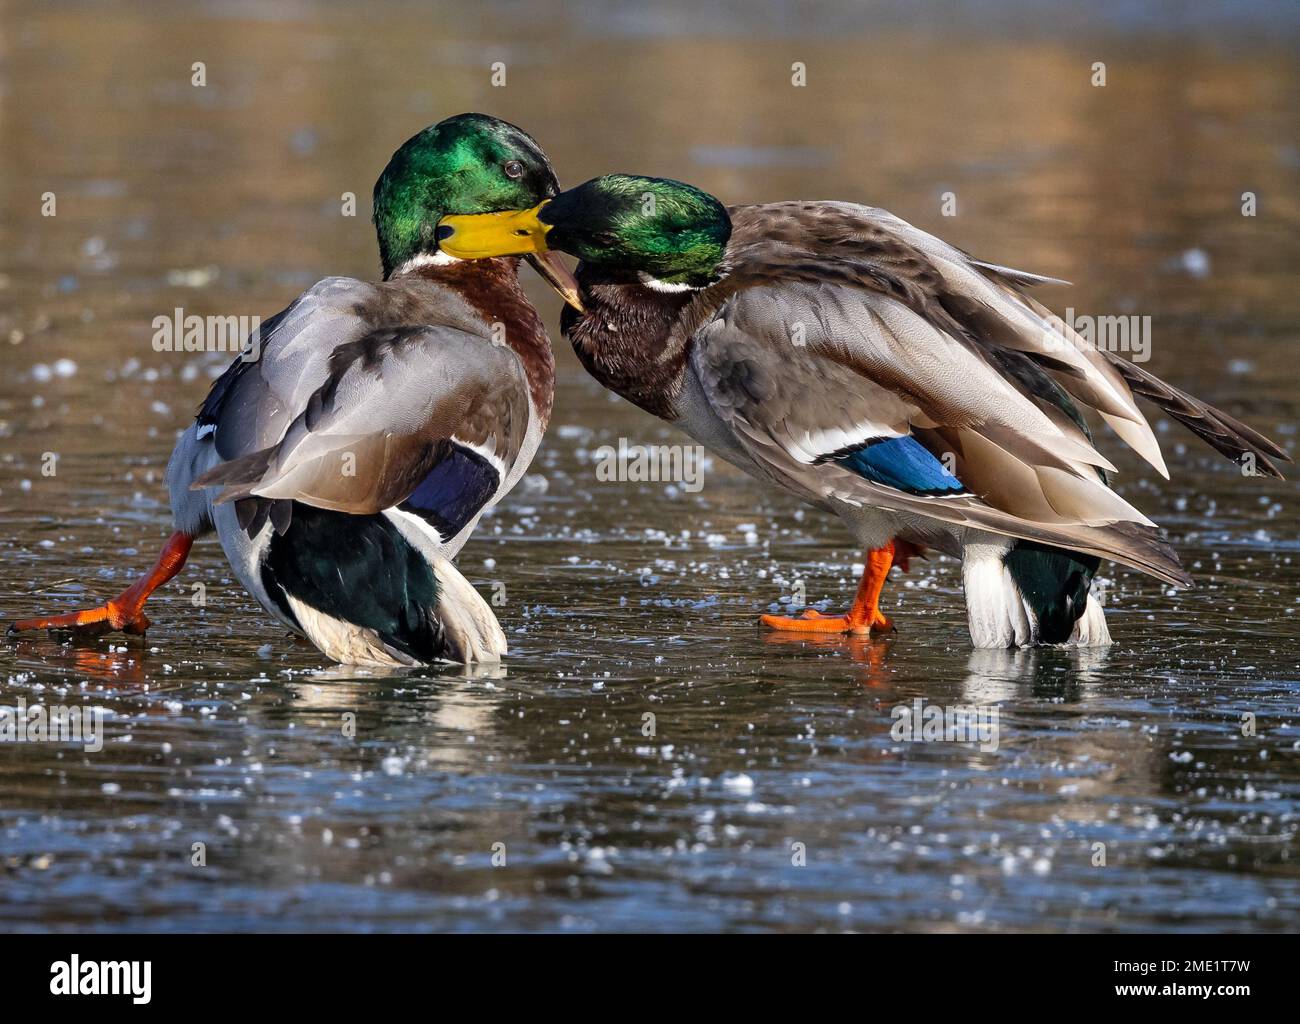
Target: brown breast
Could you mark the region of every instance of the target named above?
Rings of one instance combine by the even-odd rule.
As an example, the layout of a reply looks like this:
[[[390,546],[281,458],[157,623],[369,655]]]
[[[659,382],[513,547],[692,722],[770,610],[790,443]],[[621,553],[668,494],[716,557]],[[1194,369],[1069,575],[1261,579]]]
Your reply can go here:
[[[536,310],[526,296],[518,280],[519,258],[506,257],[441,264],[425,264],[414,267],[401,276],[423,278],[455,290],[480,316],[499,339],[518,355],[525,369],[534,406],[541,417],[541,426],[544,431],[551,415],[554,396],[554,356],[549,337]]]

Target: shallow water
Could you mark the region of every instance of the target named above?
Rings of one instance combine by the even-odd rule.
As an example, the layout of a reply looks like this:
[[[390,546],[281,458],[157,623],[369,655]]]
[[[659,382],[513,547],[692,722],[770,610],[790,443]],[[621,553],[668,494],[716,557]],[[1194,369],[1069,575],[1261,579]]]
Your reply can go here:
[[[597,481],[593,453],[602,444],[680,442],[671,431],[598,389],[563,347],[553,428],[528,480],[479,529],[460,566],[498,606],[513,652],[504,670],[372,674],[331,666],[268,620],[231,577],[214,540],[198,544],[185,575],[155,596],[148,640],[0,642],[0,705],[89,703],[109,709],[104,750],[0,742],[0,929],[1294,930],[1300,921],[1296,485],[1247,477],[1169,422],[1157,425],[1174,479],[1160,481],[1110,441],[1122,492],[1167,528],[1199,586],[1181,594],[1115,566],[1103,567],[1113,648],[1101,651],[970,652],[955,562],[917,562],[885,591],[899,633],[887,640],[795,640],[760,634],[755,619],[803,586],[818,608],[847,603],[861,556],[838,525],[716,463],[701,486]],[[1007,35],[961,19],[814,14],[691,21],[591,3],[580,19],[554,8],[488,4],[472,18],[422,6],[291,5],[270,19],[252,5],[182,4],[148,19],[116,6],[7,3],[0,52],[0,352],[0,619],[113,595],[149,564],[170,526],[161,474],[174,439],[227,357],[154,353],[151,319],[172,312],[269,316],[321,275],[375,273],[366,196],[388,153],[422,125],[464,109],[487,109],[533,130],[568,184],[611,169],[688,178],[730,201],[835,197],[876,203],[989,259],[1076,281],[1041,293],[1060,312],[1151,315],[1151,370],[1246,419],[1294,451],[1300,408],[1295,356],[1300,308],[1300,159],[1293,119],[1300,91],[1293,26],[1121,26],[1028,19]],[[998,707],[997,746],[892,739],[892,709],[913,702]],[[556,301],[533,279],[527,286],[554,324]],[[507,61],[508,86],[489,86],[491,61]],[[809,67],[806,90],[788,84],[793,60]],[[1107,87],[1087,84],[1096,59],[1108,61]],[[357,218],[339,216],[343,191],[359,196]],[[1259,217],[1241,217],[1242,192],[1258,194]],[[206,61],[208,86],[189,85],[194,60]],[[44,191],[57,194],[57,216],[40,216]],[[950,190],[958,216],[939,215]]]

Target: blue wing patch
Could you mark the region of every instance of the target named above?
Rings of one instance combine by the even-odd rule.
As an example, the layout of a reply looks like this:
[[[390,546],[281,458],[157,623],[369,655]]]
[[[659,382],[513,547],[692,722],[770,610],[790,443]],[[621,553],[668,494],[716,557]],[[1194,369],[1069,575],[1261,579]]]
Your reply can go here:
[[[479,453],[452,443],[447,455],[436,464],[399,508],[420,516],[435,527],[444,539],[449,539],[460,531],[495,494],[500,482],[500,477],[494,465]]]
[[[960,481],[931,453],[911,436],[874,441],[852,453],[834,460],[838,464],[873,482],[892,487],[918,496],[939,496],[968,493]]]

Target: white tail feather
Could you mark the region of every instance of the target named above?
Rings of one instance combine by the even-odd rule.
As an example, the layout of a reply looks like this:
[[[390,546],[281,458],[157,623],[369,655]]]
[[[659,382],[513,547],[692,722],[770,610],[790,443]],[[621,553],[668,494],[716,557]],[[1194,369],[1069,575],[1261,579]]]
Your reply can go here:
[[[429,559],[439,584],[439,594],[436,612],[444,627],[446,637],[453,648],[452,659],[466,664],[499,661],[507,652],[507,640],[491,608],[451,562],[440,555]]]
[[[967,545],[963,553],[962,569],[969,630],[973,646],[978,649],[1002,649],[1029,645],[1036,642],[1038,628],[1034,613],[1024,600],[1003,560],[1009,544],[993,542]]]
[[[1101,605],[1090,593],[1084,613],[1076,622],[1070,637],[1066,642],[1066,646],[1089,647],[1098,647],[1111,645],[1112,641]]]

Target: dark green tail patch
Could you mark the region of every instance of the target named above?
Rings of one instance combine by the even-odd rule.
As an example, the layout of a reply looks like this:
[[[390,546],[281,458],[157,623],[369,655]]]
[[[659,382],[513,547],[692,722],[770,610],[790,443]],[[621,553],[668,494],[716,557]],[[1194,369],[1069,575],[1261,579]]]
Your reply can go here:
[[[1068,640],[1075,624],[1085,610],[1091,582],[1100,564],[1099,558],[1030,541],[1018,540],[1004,558],[1004,562],[1026,602],[1036,614],[1039,626],[1039,643],[1063,643]]]
[[[447,648],[442,626],[436,614],[438,583],[430,566],[421,553],[407,541],[396,526],[383,515],[356,515],[320,509],[294,502],[290,525],[283,535],[272,535],[262,570],[263,585],[290,618],[297,621],[282,594],[287,594],[327,615],[374,631],[390,646],[420,660],[429,661],[445,655]]]

